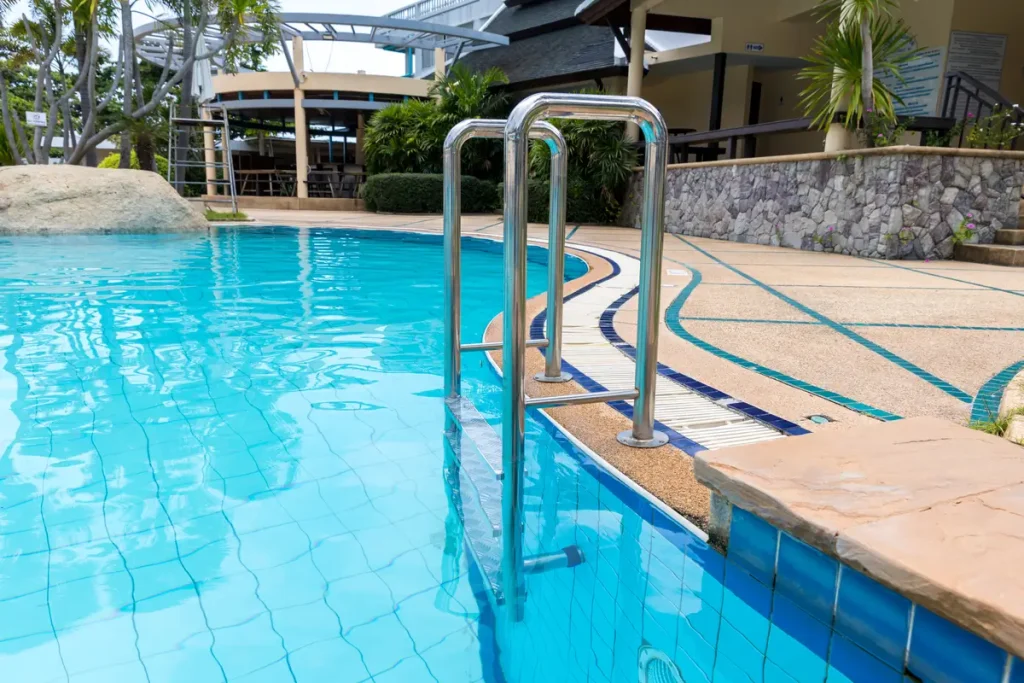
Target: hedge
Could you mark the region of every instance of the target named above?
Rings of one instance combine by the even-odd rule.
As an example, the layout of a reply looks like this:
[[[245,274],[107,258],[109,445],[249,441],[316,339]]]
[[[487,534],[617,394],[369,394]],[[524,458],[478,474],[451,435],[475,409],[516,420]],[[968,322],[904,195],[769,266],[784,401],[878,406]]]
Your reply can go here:
[[[395,213],[443,213],[443,176],[439,174],[374,174],[367,181],[364,193],[367,208],[372,211]],[[500,199],[496,183],[469,176],[462,176],[462,209],[464,213],[491,213],[499,210]]]
[[[598,187],[592,187],[581,181],[570,179],[567,191],[566,222],[574,224],[614,224],[618,218],[620,207],[617,202],[610,198]],[[530,178],[528,188],[528,209],[527,214],[529,222],[546,224],[549,219],[550,186],[548,181]],[[499,198],[504,198],[503,183],[498,188]]]
[[[116,169],[119,167],[120,157],[120,153],[111,153],[98,164],[98,168],[111,169]],[[166,157],[159,155],[154,155],[157,167],[157,173],[162,177],[167,178],[167,161]],[[140,166],[136,151],[132,149],[130,159],[130,167],[135,170],[139,170]]]

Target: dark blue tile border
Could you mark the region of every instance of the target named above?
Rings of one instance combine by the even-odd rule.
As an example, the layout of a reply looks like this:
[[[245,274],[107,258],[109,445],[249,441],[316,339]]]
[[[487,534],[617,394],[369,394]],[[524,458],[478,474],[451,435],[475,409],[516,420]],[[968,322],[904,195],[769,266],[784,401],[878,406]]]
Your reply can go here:
[[[656,369],[659,374],[714,402],[729,401],[728,407],[758,422],[775,429],[788,436],[804,435],[811,432],[796,424],[742,401],[737,401],[727,394],[659,362]],[[600,330],[607,341],[635,362],[637,349],[624,340],[614,329],[614,316],[622,306],[638,294],[638,286],[622,296],[603,311],[599,323]],[[707,449],[660,422],[656,422],[657,428],[668,434],[671,443],[685,452],[692,455]],[[605,260],[612,268],[612,273],[565,297],[565,303],[621,273],[619,265],[607,257],[587,251],[592,256]],[[601,391],[606,389],[563,360],[563,366],[589,391]],[[530,339],[543,339],[546,319],[546,310],[542,310],[533,320],[530,327]],[[625,402],[609,403],[627,417],[632,418],[632,408]]]

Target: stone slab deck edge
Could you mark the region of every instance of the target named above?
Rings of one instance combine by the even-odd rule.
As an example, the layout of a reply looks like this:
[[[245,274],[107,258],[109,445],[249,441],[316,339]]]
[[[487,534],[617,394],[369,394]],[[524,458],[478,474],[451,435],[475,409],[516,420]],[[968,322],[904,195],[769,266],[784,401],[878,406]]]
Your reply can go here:
[[[860,571],[936,613],[1020,657],[1024,655],[1024,586],[1018,570],[1024,561],[1024,451],[1005,440],[934,418],[914,418],[895,422],[697,454],[695,461],[696,479],[728,501]]]
[[[1000,406],[1000,415],[1011,415],[1010,421],[1007,431],[1004,436],[1011,442],[1024,446],[1024,371],[1020,371],[1011,381],[1007,387]]]

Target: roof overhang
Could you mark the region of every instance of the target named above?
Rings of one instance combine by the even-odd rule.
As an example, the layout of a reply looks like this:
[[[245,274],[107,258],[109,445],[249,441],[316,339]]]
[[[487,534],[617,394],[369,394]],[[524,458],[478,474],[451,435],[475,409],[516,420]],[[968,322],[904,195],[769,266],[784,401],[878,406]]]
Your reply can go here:
[[[283,12],[279,16],[278,29],[280,35],[272,38],[285,40],[297,37],[307,41],[345,42],[371,44],[396,49],[415,48],[422,49],[445,48],[461,45],[467,47],[507,45],[509,41],[506,36],[425,21],[377,16],[337,14]],[[181,48],[181,24],[179,18],[164,18],[145,24],[136,30],[136,45],[140,57],[154,64],[163,65],[170,50],[173,64],[177,67],[183,62]],[[211,15],[209,24],[204,36],[211,49],[225,41],[215,17]],[[244,41],[250,43],[262,42],[263,34],[253,27],[244,34]],[[224,65],[215,58],[214,65],[219,68]]]
[[[630,0],[584,0],[576,10],[575,15],[578,20],[587,24],[609,24],[620,27],[629,26],[631,22]],[[702,35],[711,35],[712,22],[710,18],[688,17],[660,14],[650,10],[647,15],[646,30],[664,31]]]

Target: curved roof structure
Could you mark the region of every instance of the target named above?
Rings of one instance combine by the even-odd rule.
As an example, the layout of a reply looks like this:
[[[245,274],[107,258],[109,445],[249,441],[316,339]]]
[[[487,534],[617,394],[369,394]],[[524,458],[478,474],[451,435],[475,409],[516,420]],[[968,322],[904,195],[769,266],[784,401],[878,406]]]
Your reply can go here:
[[[327,41],[365,43],[393,49],[417,48],[422,49],[444,48],[460,46],[508,45],[509,39],[503,35],[424,21],[389,17],[337,14],[284,12],[279,15],[279,38],[282,42],[297,36],[308,41]],[[181,27],[178,18],[168,18],[148,23],[136,29],[136,45],[140,57],[154,64],[164,65],[169,50],[173,49],[172,64],[181,64]],[[224,39],[215,20],[213,16],[205,35],[207,43],[212,48]],[[247,37],[250,42],[261,42],[261,35],[252,29]],[[221,67],[222,63],[215,57],[214,66]]]

